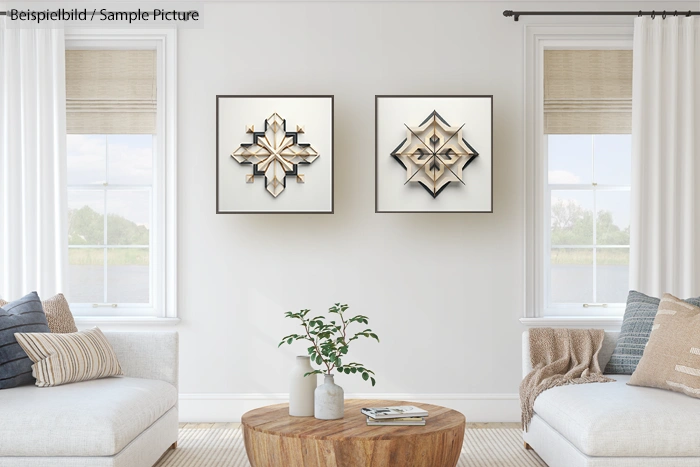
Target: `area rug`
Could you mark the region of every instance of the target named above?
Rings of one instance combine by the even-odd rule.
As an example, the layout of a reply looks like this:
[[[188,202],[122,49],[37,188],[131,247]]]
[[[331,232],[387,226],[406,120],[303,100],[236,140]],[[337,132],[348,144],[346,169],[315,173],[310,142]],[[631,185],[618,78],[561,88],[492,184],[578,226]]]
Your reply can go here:
[[[168,451],[155,467],[250,467],[245,451],[241,427],[227,429],[223,428],[180,428],[178,449]],[[495,428],[467,429],[458,467],[516,467],[547,466],[533,451],[524,450],[522,436],[520,429]]]

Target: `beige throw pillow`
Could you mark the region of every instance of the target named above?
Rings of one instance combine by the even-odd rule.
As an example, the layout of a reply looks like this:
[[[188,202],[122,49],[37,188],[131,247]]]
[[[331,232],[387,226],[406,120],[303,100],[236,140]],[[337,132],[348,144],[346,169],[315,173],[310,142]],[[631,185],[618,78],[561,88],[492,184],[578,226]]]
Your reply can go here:
[[[669,294],[664,294],[658,309],[647,346],[640,361],[629,382],[630,385],[660,388],[683,393],[692,397],[700,398],[700,308],[692,305]]]
[[[20,345],[34,363],[32,367],[32,374],[36,380],[36,385],[40,387],[56,386],[68,383],[122,375],[123,373],[114,350],[100,330],[96,327],[91,329],[74,333],[55,334],[51,333],[15,333],[15,337]]]
[[[69,305],[63,294],[59,293],[53,297],[42,301],[42,306],[45,313],[49,328],[52,333],[70,333],[78,331],[72,314],[70,310]],[[0,299],[0,308],[8,303],[4,300]]]
[[[72,314],[70,310],[69,305],[64,295],[59,293],[53,297],[42,301],[42,305],[46,316],[49,328],[52,333],[73,333],[78,331]]]

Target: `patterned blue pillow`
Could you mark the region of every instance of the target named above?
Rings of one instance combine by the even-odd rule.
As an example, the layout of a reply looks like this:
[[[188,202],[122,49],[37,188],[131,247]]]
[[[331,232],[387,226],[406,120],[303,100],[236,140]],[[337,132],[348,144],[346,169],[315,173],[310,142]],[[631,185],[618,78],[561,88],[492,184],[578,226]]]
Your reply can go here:
[[[8,303],[0,307],[0,389],[5,389],[23,385],[34,384],[35,380],[32,375],[32,362],[16,340],[14,334],[20,332],[33,332],[46,333],[50,332],[40,299],[36,292],[32,292],[21,299]]]
[[[603,372],[607,374],[622,374],[631,375],[636,368],[642,356],[650,335],[652,327],[660,302],[659,298],[651,297],[636,291],[630,291],[628,297],[620,335],[611,358]],[[685,301],[696,306],[700,306],[700,297],[687,299]]]

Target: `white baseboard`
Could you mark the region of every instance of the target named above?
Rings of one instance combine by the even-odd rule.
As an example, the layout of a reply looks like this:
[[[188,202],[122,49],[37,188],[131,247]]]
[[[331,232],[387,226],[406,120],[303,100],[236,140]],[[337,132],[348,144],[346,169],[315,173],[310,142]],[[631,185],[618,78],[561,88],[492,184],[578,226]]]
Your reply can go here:
[[[476,394],[472,393],[454,394],[407,394],[399,393],[377,394],[355,393],[357,394],[346,394],[347,399],[376,399],[420,402],[445,406],[462,412],[466,417],[468,422],[520,422],[520,407],[518,394]],[[259,394],[251,393],[186,393],[179,396],[180,422],[238,422],[243,414],[252,409],[268,405],[284,403],[288,401],[288,393]]]

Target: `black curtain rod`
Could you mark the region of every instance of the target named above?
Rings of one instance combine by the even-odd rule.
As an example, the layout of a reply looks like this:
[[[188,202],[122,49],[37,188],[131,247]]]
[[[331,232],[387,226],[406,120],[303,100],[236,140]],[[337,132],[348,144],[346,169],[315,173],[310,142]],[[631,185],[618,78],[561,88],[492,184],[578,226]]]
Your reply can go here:
[[[694,11],[680,12],[676,10],[668,13],[666,10],[658,12],[654,11],[582,11],[521,11],[505,10],[502,16],[509,17],[513,17],[514,21],[519,21],[519,16],[650,16],[653,18],[660,16],[665,19],[668,16],[688,16],[700,15],[700,11]]]

